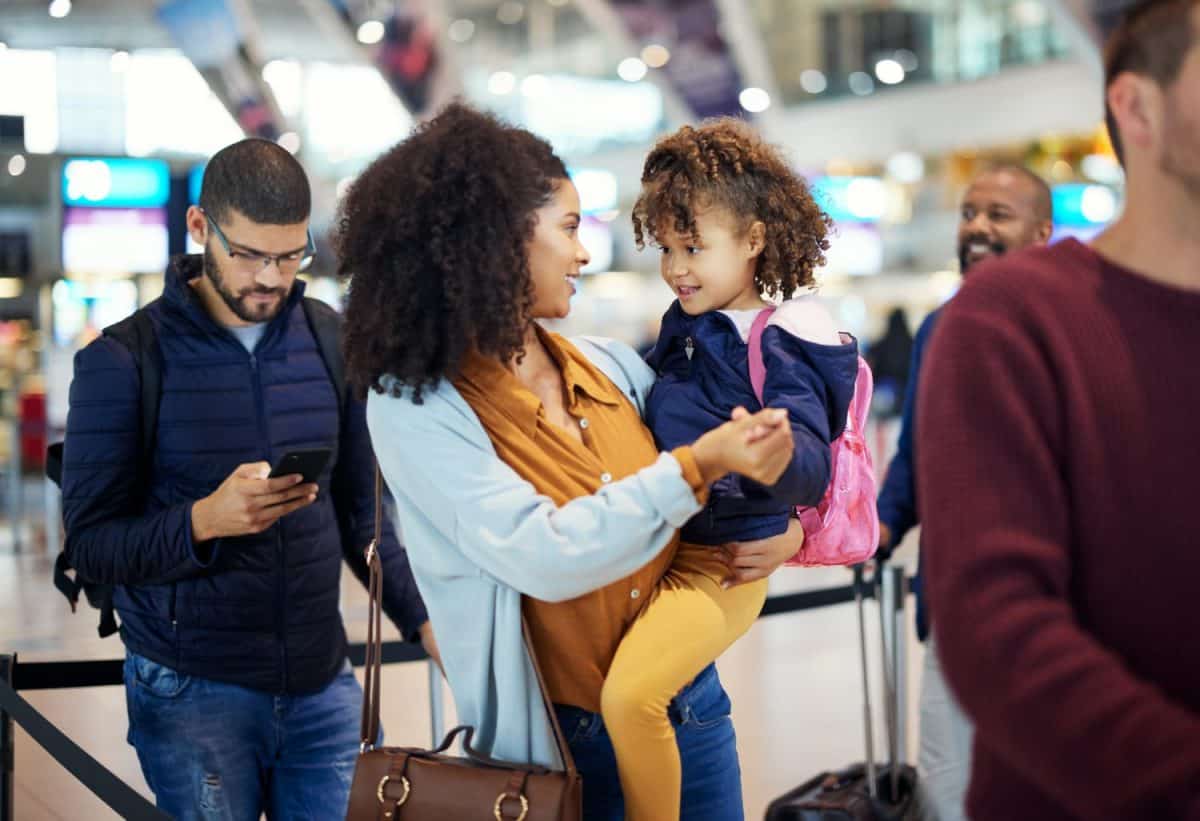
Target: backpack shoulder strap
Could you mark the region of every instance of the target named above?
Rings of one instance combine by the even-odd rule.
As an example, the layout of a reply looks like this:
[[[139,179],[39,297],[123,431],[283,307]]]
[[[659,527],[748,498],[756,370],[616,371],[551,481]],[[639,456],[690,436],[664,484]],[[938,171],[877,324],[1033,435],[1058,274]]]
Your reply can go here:
[[[870,366],[861,355],[858,359],[858,368],[855,385],[855,390],[847,420],[855,431],[861,436],[865,435],[873,392],[873,376]]]
[[[306,296],[302,303],[307,320],[316,340],[319,352],[339,398],[339,418],[341,417],[347,397],[347,389],[341,345],[341,337],[342,317],[338,312],[322,301]]]
[[[763,403],[766,371],[762,350],[762,337],[768,322],[775,309],[770,306],[760,311],[753,322],[748,339],[748,359],[750,380],[755,394],[761,404]]]
[[[114,338],[130,351],[139,375],[141,420],[142,462],[145,470],[151,465],[156,441],[157,421],[161,394],[162,358],[156,331],[147,307],[136,311],[127,318],[104,329],[103,334]],[[148,482],[150,470],[146,470],[144,477]]]

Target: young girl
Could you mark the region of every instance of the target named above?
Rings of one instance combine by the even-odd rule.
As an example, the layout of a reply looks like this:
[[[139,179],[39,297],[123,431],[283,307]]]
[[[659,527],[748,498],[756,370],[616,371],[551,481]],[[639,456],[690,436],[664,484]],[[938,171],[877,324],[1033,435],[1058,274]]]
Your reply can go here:
[[[743,122],[727,119],[685,128],[659,142],[645,161],[642,192],[632,215],[639,248],[649,239],[661,252],[661,276],[678,297],[663,318],[661,334],[648,360],[659,376],[647,402],[646,419],[661,449],[688,443],[741,408],[759,409],[748,371],[748,342],[752,324],[771,298],[783,297],[760,338],[766,367],[764,405],[788,411],[795,447],[790,466],[773,486],[763,486],[733,473],[712,484],[706,507],[683,527],[681,545],[671,568],[623,639],[606,678],[601,700],[604,719],[615,748],[629,820],[666,821],[678,818],[681,787],[679,758],[668,706],[673,696],[751,627],[765,600],[766,580],[731,586],[723,545],[783,534],[795,507],[818,504],[830,479],[830,443],[843,432],[859,366],[856,342],[844,343],[829,313],[813,298],[794,294],[813,285],[813,270],[823,264],[830,222],[783,157]]]

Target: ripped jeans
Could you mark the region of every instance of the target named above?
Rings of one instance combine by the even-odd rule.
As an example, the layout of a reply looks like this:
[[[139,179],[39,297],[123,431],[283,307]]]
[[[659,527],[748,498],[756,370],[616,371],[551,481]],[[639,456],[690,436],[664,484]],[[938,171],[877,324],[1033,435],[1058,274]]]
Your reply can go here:
[[[344,818],[359,743],[358,733],[362,691],[348,663],[323,691],[304,695],[277,695],[185,675],[143,657],[128,653],[124,667],[129,723],[128,741],[136,749],[144,775],[161,809],[182,821],[257,821],[263,812],[271,820]]]

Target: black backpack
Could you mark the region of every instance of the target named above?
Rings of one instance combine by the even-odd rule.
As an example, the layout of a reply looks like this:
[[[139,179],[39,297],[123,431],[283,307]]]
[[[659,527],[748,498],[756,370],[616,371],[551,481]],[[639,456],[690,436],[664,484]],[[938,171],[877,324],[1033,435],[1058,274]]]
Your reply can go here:
[[[162,360],[156,332],[146,307],[104,330],[103,335],[113,338],[130,351],[140,377],[141,437],[141,458],[138,474],[144,484],[149,482],[152,469],[161,387]],[[341,318],[337,312],[323,301],[305,297],[302,303],[306,318],[316,340],[319,352],[339,399],[339,430],[348,396],[340,347]],[[112,603],[113,585],[90,582],[74,573],[64,549],[56,558],[53,578],[55,586],[69,601],[72,612],[76,611],[81,590],[90,605],[100,611],[99,635],[103,638],[119,631]],[[61,488],[63,464],[63,442],[48,446],[45,471],[48,478]]]

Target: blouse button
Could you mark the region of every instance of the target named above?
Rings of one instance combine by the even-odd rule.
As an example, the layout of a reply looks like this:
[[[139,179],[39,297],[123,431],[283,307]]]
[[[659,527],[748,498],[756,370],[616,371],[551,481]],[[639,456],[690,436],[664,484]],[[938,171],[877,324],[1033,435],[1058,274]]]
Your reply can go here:
[[[636,588],[631,591],[631,598],[635,600],[640,597],[640,591]]]
[[[612,476],[609,472],[605,472],[600,476],[601,481],[606,484],[612,481]]]
[[[580,428],[585,430],[588,429],[590,423],[587,418],[583,418],[579,420],[579,424]]]

